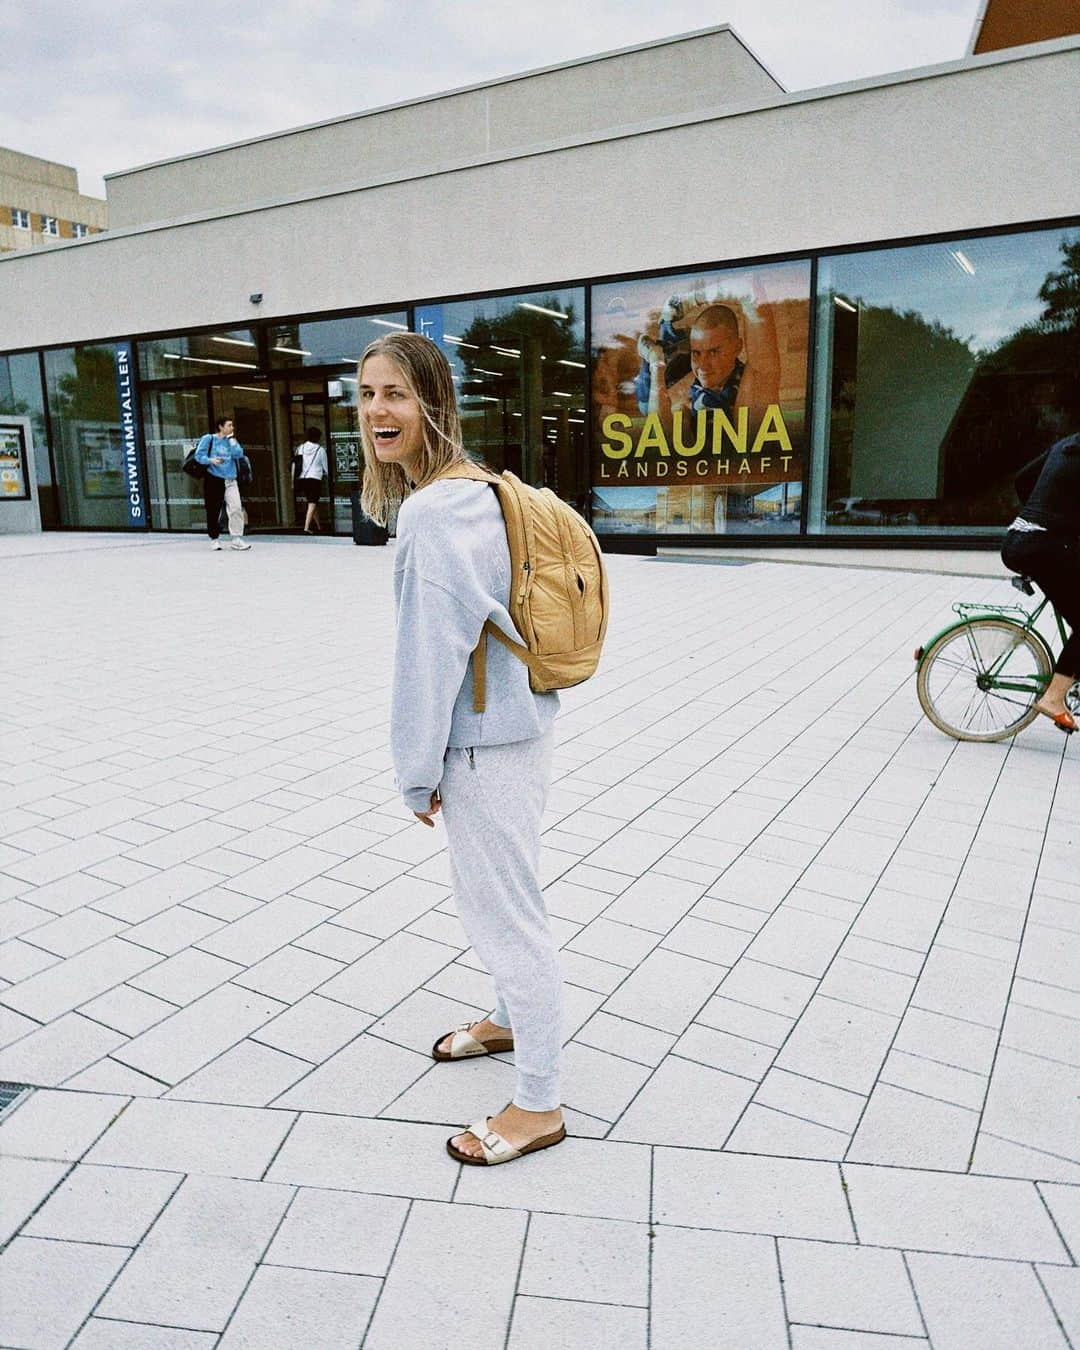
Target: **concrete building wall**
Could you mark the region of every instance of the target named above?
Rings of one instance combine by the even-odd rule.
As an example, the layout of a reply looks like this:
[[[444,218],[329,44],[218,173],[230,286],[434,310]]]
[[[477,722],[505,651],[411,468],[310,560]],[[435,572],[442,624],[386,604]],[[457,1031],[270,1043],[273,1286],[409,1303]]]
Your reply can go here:
[[[483,86],[344,118],[108,176],[107,184],[112,223],[117,228],[377,182],[386,177],[428,173],[447,162],[503,155],[564,138],[576,138],[665,117],[713,113],[773,97],[784,91],[729,29],[725,28],[518,76]]]
[[[0,147],[0,177],[24,179],[37,184],[61,191],[78,192],[77,172],[75,168],[27,154],[8,148]]]
[[[560,149],[174,227],[116,234],[38,255],[10,256],[0,262],[0,350],[353,306],[395,304],[410,299],[543,284],[601,274],[666,269],[702,262],[1064,216],[1078,211],[1077,175],[1062,170],[1076,154],[1068,116],[1080,44],[1065,49],[987,58],[913,78],[782,101],[778,106]],[[247,300],[257,290],[265,296],[257,311]],[[717,166],[711,179],[700,170],[704,163]]]

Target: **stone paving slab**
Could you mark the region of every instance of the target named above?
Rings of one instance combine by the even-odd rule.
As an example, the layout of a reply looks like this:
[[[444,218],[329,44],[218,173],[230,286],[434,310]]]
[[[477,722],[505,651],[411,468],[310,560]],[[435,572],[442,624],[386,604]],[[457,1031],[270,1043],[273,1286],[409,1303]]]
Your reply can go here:
[[[396,800],[387,746],[392,550],[258,539],[248,555],[211,555],[201,539],[52,536],[2,549],[15,578],[0,667],[11,694],[0,713],[0,1077],[37,1086],[0,1124],[2,1346],[185,1350],[201,1347],[589,1347],[761,1350],[1080,1350],[1080,748],[1040,725],[1007,746],[954,744],[924,722],[914,696],[910,650],[945,621],[954,599],[1012,599],[993,566],[967,577],[875,570],[871,553],[829,569],[763,561],[735,569],[616,556],[609,559],[616,607],[601,673],[564,697],[541,863],[566,983],[566,1145],[493,1174],[452,1164],[444,1138],[512,1092],[512,1056],[440,1067],[427,1054],[440,1032],[491,1007],[491,985],[455,917],[443,833],[418,830]],[[194,691],[208,661],[232,689],[227,710],[207,718]]]

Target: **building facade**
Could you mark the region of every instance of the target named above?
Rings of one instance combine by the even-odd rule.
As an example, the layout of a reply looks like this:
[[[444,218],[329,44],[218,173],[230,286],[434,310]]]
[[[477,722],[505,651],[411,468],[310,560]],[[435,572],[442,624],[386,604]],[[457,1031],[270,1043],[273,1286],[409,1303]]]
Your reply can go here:
[[[108,179],[111,233],[44,253],[0,259],[0,412],[31,417],[37,445],[39,501],[46,528],[198,530],[202,505],[178,466],[216,415],[229,413],[255,468],[247,505],[254,530],[295,527],[289,460],[306,427],[317,424],[330,448],[332,520],[343,531],[362,471],[356,413],[356,357],[374,335],[408,327],[438,340],[452,363],[470,450],[574,501],[611,548],[726,541],[993,542],[1014,512],[1011,474],[1039,448],[1080,425],[1080,221],[1074,109],[1080,42],[1071,36],[851,85],[789,95],[726,26],[125,172]]]
[[[106,201],[79,193],[76,169],[0,147],[0,252],[30,249],[62,240],[81,239],[104,231],[108,225],[108,207]]]

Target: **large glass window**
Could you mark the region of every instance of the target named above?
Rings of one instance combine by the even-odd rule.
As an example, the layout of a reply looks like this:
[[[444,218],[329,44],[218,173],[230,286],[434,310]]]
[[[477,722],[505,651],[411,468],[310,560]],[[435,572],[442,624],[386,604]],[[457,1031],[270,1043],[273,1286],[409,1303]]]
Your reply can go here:
[[[510,469],[531,484],[548,486],[583,511],[587,505],[584,319],[584,290],[568,289],[478,299],[416,308],[416,328],[441,343],[454,371],[466,448],[496,470]]]
[[[344,533],[351,528],[351,493],[361,490],[362,458],[357,416],[357,380],[353,364],[349,374],[332,377],[299,374],[275,382],[277,425],[280,449],[278,460],[282,474],[282,500],[288,503],[284,523],[301,527],[305,523],[307,501],[296,497],[292,465],[293,457],[312,431],[326,449],[328,474],[323,481],[318,517],[320,529]]]
[[[367,316],[358,316],[315,321],[292,322],[272,325],[268,335],[270,365],[274,368],[304,366],[347,365],[354,368],[361,353],[368,343],[389,331],[407,329],[407,314],[402,312]]]
[[[268,386],[212,385],[208,388],[144,388],[142,395],[143,420],[155,528],[202,531],[205,521],[201,483],[180,471],[184,458],[215,425],[218,417],[234,421],[236,436],[252,466],[252,479],[241,488],[248,525],[253,528],[275,528],[292,522],[281,506],[290,496],[288,459],[281,460],[273,454],[271,392]]]
[[[819,264],[815,455],[809,531],[839,533],[880,529],[895,533],[999,531],[1017,510],[1012,480],[1016,469],[1056,439],[1080,425],[1080,233],[1076,228],[991,236],[823,258]]]
[[[133,508],[140,469],[131,431],[134,409],[122,407],[121,388],[130,388],[130,373],[124,353],[129,352],[128,344],[97,344],[80,347],[51,350],[44,355],[47,393],[58,479],[60,519],[64,525],[91,529],[145,525],[146,515],[140,500],[138,513]]]
[[[800,522],[805,431],[810,275],[810,262],[798,261],[743,268],[656,277],[595,286],[592,291],[593,521],[597,531],[658,534],[796,533]]]
[[[189,450],[193,449],[210,425],[205,390],[149,390],[142,394],[143,424],[154,528],[174,530],[197,530],[203,528],[204,516],[201,484],[181,472],[181,465]]]
[[[175,336],[138,343],[140,371],[143,380],[179,379],[188,377],[238,374],[244,370],[253,371],[258,369],[257,346],[253,332],[246,327],[209,333]]]
[[[41,522],[45,529],[59,524],[56,487],[53,478],[46,432],[45,409],[38,352],[0,357],[0,413],[30,418],[34,446],[35,468]]]
[[[221,418],[233,419],[236,437],[252,467],[252,480],[241,490],[248,524],[253,528],[274,528],[282,522],[281,497],[287,469],[274,456],[271,423],[271,393],[268,387],[232,384],[212,386],[212,426]]]

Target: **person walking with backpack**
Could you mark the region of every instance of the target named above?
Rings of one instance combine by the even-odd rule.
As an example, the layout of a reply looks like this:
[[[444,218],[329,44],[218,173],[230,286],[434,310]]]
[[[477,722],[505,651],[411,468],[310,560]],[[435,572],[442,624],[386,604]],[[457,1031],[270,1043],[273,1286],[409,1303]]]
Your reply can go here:
[[[244,538],[244,515],[238,482],[238,462],[244,458],[244,450],[234,436],[234,424],[231,418],[224,416],[217,419],[215,434],[207,433],[201,438],[195,452],[195,461],[206,467],[206,475],[202,480],[208,533],[212,550],[221,550],[219,519],[223,503],[227,509],[231,547],[235,550],[248,550],[251,546]]]
[[[446,1141],[449,1154],[461,1163],[492,1166],[559,1143],[566,1137],[560,1107],[561,972],[538,877],[541,823],[550,776],[557,693],[534,690],[533,652],[523,645],[509,608],[526,589],[530,570],[514,562],[500,479],[466,458],[449,362],[433,341],[415,334],[394,333],[373,341],[361,357],[358,374],[365,471],[362,502],[365,513],[382,525],[399,502],[394,582],[397,616],[391,723],[391,748],[399,789],[418,820],[431,828],[440,814],[446,826],[455,903],[468,938],[493,978],[497,1004],[489,1016],[439,1037],[431,1052],[441,1062],[514,1050],[517,1076],[513,1102]]]

